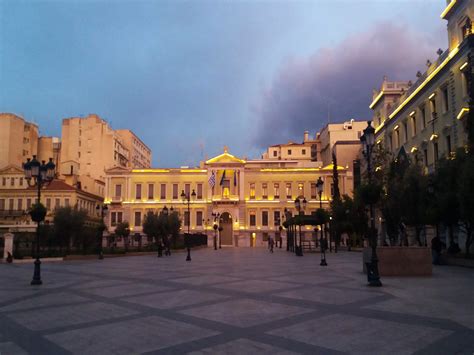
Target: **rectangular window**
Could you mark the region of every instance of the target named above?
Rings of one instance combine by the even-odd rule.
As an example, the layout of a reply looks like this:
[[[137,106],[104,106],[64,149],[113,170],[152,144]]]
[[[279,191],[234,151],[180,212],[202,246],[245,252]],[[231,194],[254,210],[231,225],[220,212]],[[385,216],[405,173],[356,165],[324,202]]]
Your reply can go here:
[[[302,183],[298,183],[298,196],[304,196],[304,184]]]
[[[64,203],[65,201],[65,206],[68,207],[69,207],[70,204],[69,199],[70,198],[65,198]]]
[[[263,199],[267,199],[268,197],[268,184],[266,183],[262,183],[262,197]]]
[[[166,198],[166,184],[161,184],[160,187],[160,198],[161,200],[165,200]]]
[[[398,128],[396,131],[395,129],[395,144],[396,142],[395,148],[399,148],[400,146],[400,133]]]
[[[291,155],[292,154],[292,150],[290,149],[288,149],[288,155]]]
[[[280,196],[279,183],[274,183],[274,199],[279,199]]]
[[[317,197],[317,190],[316,183],[311,183],[311,199],[316,199]]]
[[[5,210],[5,199],[0,199],[0,209],[1,211]]]
[[[60,200],[61,199],[57,198],[55,200],[55,208],[59,208],[60,206]]]
[[[442,89],[443,97],[443,112],[445,113],[449,111],[449,101],[448,92],[448,88],[447,86]]]
[[[203,185],[202,183],[198,183],[197,186],[197,199],[201,200],[203,197]]]
[[[47,198],[46,201],[46,206],[49,211],[51,208],[51,198]]]
[[[6,179],[4,176],[2,179],[2,186],[6,186]]]
[[[135,199],[137,199],[138,200],[142,198],[142,185],[140,184],[136,184],[136,194]]]
[[[184,224],[185,226],[189,226],[190,224],[190,215],[189,211],[185,211],[184,214]]]
[[[277,157],[277,151],[275,151],[277,150],[273,151],[273,156],[276,157]]]
[[[117,212],[117,223],[122,223],[123,219],[122,220],[123,214],[122,212]]]
[[[140,211],[136,211],[134,215],[134,225],[137,226],[141,226],[141,213]]]
[[[291,199],[292,197],[292,188],[291,183],[286,183],[286,197],[287,199]]]
[[[23,208],[23,199],[18,199],[18,203],[17,208],[20,212]]]
[[[420,110],[421,112],[422,124],[422,128],[425,128],[426,126],[426,110],[424,105]]]
[[[114,226],[117,224],[117,214],[116,212],[112,212],[111,215],[111,225]]]
[[[408,140],[408,125],[407,121],[405,121],[403,122],[404,134],[404,142],[405,144]]]
[[[250,217],[249,220],[250,226],[256,226],[256,216],[254,212],[251,212],[249,216]]]
[[[201,211],[197,211],[196,214],[196,225],[198,226],[202,226],[203,218],[203,212]]]
[[[268,211],[262,211],[262,226],[268,226]]]
[[[431,112],[431,120],[435,120],[437,117],[437,110],[436,101],[436,97],[433,97],[433,98],[429,100],[430,104]]]
[[[13,199],[9,199],[9,209],[10,211],[14,210],[14,201]]]
[[[32,202],[31,198],[27,198],[26,203],[26,207],[28,211],[31,207]]]
[[[280,215],[280,211],[274,211],[274,224],[275,226],[279,226],[281,224]]]
[[[306,149],[302,149],[302,155],[306,155]]]
[[[416,116],[414,116],[416,115],[412,116],[412,137],[414,137],[417,133],[417,125]]]
[[[255,199],[255,183],[250,183],[250,199]]]
[[[178,198],[178,184],[173,184],[173,197],[172,195],[173,200],[179,199]]]
[[[148,184],[148,198],[149,200],[153,200],[154,198],[154,184]]]
[[[115,184],[115,197],[120,198],[122,197],[122,186],[121,184],[117,184],[116,186]]]
[[[190,198],[190,185],[188,182],[186,185],[185,183],[185,187],[184,191],[187,197],[188,195]]]
[[[15,179],[16,178],[12,177],[10,179],[10,185],[13,186],[14,186],[14,183]]]
[[[452,148],[451,143],[451,139],[449,134],[447,137],[446,135],[446,139],[447,153],[448,158],[451,154]]]
[[[19,180],[19,185],[22,186],[23,186],[23,179],[21,176]]]

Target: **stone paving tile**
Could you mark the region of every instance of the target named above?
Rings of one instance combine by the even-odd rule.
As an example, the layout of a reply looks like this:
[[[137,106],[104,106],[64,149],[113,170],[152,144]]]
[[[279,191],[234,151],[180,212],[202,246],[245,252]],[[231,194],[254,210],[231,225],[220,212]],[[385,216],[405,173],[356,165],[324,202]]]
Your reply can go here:
[[[166,292],[132,297],[122,299],[125,301],[159,309],[167,309],[186,306],[209,301],[216,301],[229,298],[226,296],[205,292],[190,290],[175,290],[177,291]]]
[[[286,288],[297,287],[294,283],[286,283],[274,281],[264,280],[246,280],[244,281],[235,282],[214,286],[222,289],[239,291],[244,292],[257,293],[273,291]]]
[[[112,298],[116,298],[123,297],[145,293],[167,291],[172,288],[161,286],[156,286],[148,284],[138,283],[127,283],[121,285],[105,287],[101,288],[87,289],[83,290],[84,292],[100,296]]]
[[[350,279],[342,277],[324,275],[307,273],[300,274],[290,275],[286,276],[272,277],[271,280],[279,281],[284,282],[292,282],[306,284],[318,284],[332,282],[343,283]]]
[[[270,334],[336,350],[348,352],[355,354],[409,354],[430,344],[439,339],[451,335],[451,331],[444,330],[421,326],[402,324],[394,322],[339,314],[334,314],[280,329],[269,331]]]
[[[237,300],[231,300],[215,304],[188,309],[180,312],[181,313],[197,317],[224,323],[240,327],[247,327],[268,322],[311,311],[303,308],[273,303],[258,301],[250,299],[241,299]]]
[[[342,305],[368,299],[378,295],[383,295],[383,293],[373,293],[364,291],[350,290],[343,290],[332,288],[324,288],[316,286],[311,287],[302,287],[289,291],[275,294],[278,296],[295,299],[305,300],[330,304]]]
[[[218,274],[214,275],[210,274],[212,275],[206,275],[190,277],[174,279],[171,281],[175,282],[187,284],[192,285],[197,285],[197,286],[206,284],[212,284],[230,282],[234,282],[239,280],[238,278],[218,275]]]
[[[74,325],[96,321],[132,315],[138,312],[121,307],[104,303],[96,302],[93,303],[55,307],[54,310],[48,309],[31,310],[24,312],[9,314],[8,317],[27,328],[35,331]]]
[[[0,343],[0,355],[27,355],[28,353],[16,344],[12,342],[3,342],[5,343]]]
[[[108,279],[97,279],[89,281],[79,283],[70,287],[73,289],[84,289],[91,288],[104,287],[121,285],[129,283],[132,283],[129,281],[118,280]]]
[[[247,339],[240,338],[226,343],[202,349],[198,351],[189,352],[188,354],[193,355],[216,354],[226,354],[230,355],[234,354],[237,355],[244,354],[281,355],[285,355],[298,354],[297,352],[293,352],[263,343],[257,342]]]
[[[31,296],[38,295],[42,293],[40,292],[42,291],[31,288],[22,291],[16,290],[0,290],[0,303],[8,302],[9,300],[10,302],[20,297]]]
[[[74,353],[87,354],[134,354],[161,349],[194,340],[219,334],[218,332],[213,331],[192,325],[155,316],[151,316],[124,322],[118,322],[82,329],[47,335],[46,338]]]
[[[17,302],[12,303],[9,305],[4,307],[0,307],[0,312],[20,310],[35,308],[39,307],[54,306],[81,302],[90,301],[89,299],[76,295],[64,292],[57,292],[59,293],[45,294],[39,294],[27,299]]]

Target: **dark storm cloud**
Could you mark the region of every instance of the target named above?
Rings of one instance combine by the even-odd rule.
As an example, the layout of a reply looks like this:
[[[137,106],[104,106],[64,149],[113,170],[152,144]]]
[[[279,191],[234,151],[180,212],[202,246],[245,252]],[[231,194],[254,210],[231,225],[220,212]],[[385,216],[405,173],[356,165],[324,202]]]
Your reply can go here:
[[[415,80],[417,70],[424,71],[427,58],[434,59],[438,43],[443,43],[438,36],[429,38],[406,27],[384,23],[379,23],[366,32],[352,35],[333,47],[320,49],[309,58],[288,60],[275,77],[271,86],[263,90],[261,98],[255,109],[258,121],[254,143],[261,148],[270,144],[283,143],[290,139],[302,140],[303,130],[309,130],[312,135],[328,122],[328,106],[331,122],[338,122],[350,119],[368,119],[372,116],[368,106],[371,102],[373,88],[379,88],[385,74],[389,80]]]

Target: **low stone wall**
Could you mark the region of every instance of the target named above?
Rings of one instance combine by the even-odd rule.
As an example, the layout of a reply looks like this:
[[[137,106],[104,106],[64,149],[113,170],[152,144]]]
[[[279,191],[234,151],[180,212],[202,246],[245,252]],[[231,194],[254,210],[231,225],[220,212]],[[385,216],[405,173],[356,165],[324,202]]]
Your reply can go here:
[[[427,247],[377,247],[378,266],[380,276],[432,276],[432,260],[431,249]],[[366,272],[365,262],[370,262],[372,249],[370,248],[365,248],[363,252],[363,267],[365,274]]]

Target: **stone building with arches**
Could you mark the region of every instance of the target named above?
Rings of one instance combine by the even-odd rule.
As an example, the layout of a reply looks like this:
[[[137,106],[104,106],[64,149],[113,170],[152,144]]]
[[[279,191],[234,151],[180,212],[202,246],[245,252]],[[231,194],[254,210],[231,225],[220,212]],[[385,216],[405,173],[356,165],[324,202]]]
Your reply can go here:
[[[129,222],[132,235],[143,235],[142,226],[144,217],[148,211],[161,211],[165,206],[179,212],[182,222],[182,231],[186,233],[188,226],[192,233],[208,233],[210,244],[214,234],[213,225],[218,224],[222,229],[220,236],[222,246],[265,246],[269,236],[280,237],[280,226],[284,223],[284,209],[289,210],[292,214],[296,214],[294,200],[298,197],[305,197],[307,201],[306,215],[320,207],[320,201],[316,188],[316,182],[320,176],[325,181],[321,201],[323,208],[328,208],[331,196],[333,167],[330,163],[324,167],[322,162],[310,157],[310,142],[306,141],[300,144],[292,144],[291,148],[294,153],[299,152],[296,158],[269,157],[264,155],[262,159],[250,160],[242,159],[231,154],[225,146],[223,154],[202,162],[198,168],[179,168],[133,169],[117,167],[108,170],[106,176],[106,190],[105,203],[109,204],[109,211],[106,220],[110,232],[116,224],[125,221]],[[346,167],[338,166],[340,194],[351,194],[353,183],[352,172]],[[181,193],[196,195],[191,201],[189,215],[187,205],[181,201]],[[304,231],[307,238],[312,238],[313,230],[309,229]],[[285,233],[281,232],[281,236],[285,241]]]

